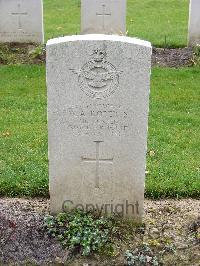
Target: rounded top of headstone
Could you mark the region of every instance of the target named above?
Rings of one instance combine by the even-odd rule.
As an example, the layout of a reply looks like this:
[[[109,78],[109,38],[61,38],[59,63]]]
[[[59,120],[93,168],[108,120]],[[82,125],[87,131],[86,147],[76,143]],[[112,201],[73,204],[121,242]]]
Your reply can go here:
[[[147,47],[151,48],[152,47],[150,42],[138,39],[139,38],[134,38],[130,37],[115,35],[94,34],[88,34],[86,35],[76,35],[61,37],[48,40],[47,45],[47,46],[59,44],[68,42],[83,41],[107,41],[120,42],[129,43],[133,44]]]

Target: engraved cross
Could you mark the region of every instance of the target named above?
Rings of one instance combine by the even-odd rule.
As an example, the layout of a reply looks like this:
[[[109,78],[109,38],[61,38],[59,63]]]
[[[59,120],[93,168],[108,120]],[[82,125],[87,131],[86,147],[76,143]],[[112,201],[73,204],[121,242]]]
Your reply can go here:
[[[96,142],[96,158],[89,158],[82,156],[82,161],[89,163],[91,162],[92,163],[96,163],[96,169],[95,184],[95,188],[99,188],[99,178],[100,180],[99,173],[100,163],[114,164],[113,163],[113,158],[107,159],[100,158],[100,143],[104,142],[102,141],[94,141],[95,144]]]
[[[18,16],[18,29],[21,30],[22,30],[22,27],[21,16],[29,15],[28,14],[27,12],[21,12],[21,4],[20,3],[16,6],[18,6],[18,12],[12,12],[12,15],[17,16]]]
[[[97,12],[96,15],[98,16],[102,16],[103,20],[103,29],[105,29],[105,17],[107,16],[111,16],[111,13],[106,13],[106,5],[104,4],[102,4],[102,12],[100,13]]]

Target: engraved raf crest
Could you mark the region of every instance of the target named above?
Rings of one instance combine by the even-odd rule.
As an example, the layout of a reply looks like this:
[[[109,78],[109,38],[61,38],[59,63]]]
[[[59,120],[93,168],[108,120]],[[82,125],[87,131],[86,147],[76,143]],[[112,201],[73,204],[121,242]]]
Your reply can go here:
[[[107,97],[114,93],[117,88],[118,88],[119,82],[119,73],[113,65],[106,60],[106,51],[103,49],[98,49],[95,49],[93,53],[90,61],[89,61],[85,64],[83,66],[80,70],[71,69],[74,73],[78,75],[78,81],[81,88],[86,94],[88,96],[95,99],[102,99]]]

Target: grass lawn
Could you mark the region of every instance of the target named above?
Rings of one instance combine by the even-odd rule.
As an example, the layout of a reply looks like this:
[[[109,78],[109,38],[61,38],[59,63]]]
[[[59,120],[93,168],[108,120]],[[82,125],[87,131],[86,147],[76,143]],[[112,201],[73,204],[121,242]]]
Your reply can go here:
[[[200,69],[196,67],[179,69],[153,68],[152,77],[150,111],[149,127],[147,177],[146,182],[146,196],[153,198],[187,196],[196,197],[200,196],[200,168],[199,164],[200,152],[199,126],[200,122],[199,112],[200,92],[199,86],[200,82]],[[36,65],[22,65],[18,66],[4,66],[0,67],[0,115],[0,196],[48,196],[48,174],[47,141],[46,100],[45,75],[45,67]]]
[[[177,47],[186,46],[187,42],[187,36],[189,5],[189,0],[127,0],[128,4],[127,11],[127,27],[128,35],[151,41],[156,46],[166,47],[164,46]],[[80,0],[58,0],[54,1],[50,0],[44,0],[44,11],[45,33],[45,39],[47,40],[54,37],[75,34],[80,34]]]

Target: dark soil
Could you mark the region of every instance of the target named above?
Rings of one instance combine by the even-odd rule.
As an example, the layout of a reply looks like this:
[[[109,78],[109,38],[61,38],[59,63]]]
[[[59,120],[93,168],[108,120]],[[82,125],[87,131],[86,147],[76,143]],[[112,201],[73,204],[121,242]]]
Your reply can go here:
[[[161,48],[153,48],[152,61],[152,65],[155,66],[155,65],[163,67],[175,67],[192,66],[194,63],[195,58],[194,57],[193,50],[191,47],[186,47],[188,48],[167,49]]]
[[[59,243],[56,243],[54,239],[50,239],[47,235],[43,228],[43,222],[44,216],[47,212],[48,205],[46,200],[0,200],[0,265],[9,263],[14,262],[18,264],[24,262],[29,262],[33,263],[40,264],[54,260],[58,255],[63,257],[67,256],[67,252],[63,250]]]
[[[23,44],[11,43],[9,44],[0,44],[0,65],[2,64],[6,65],[7,64],[40,64],[45,63],[45,56],[46,58],[45,49],[41,46],[37,46],[33,44]],[[193,49],[188,47],[188,48],[167,49],[161,48],[153,48],[152,61],[152,66],[171,67],[193,66],[195,59],[193,52]]]
[[[45,215],[49,213],[49,200],[39,199],[0,199],[0,265],[63,265],[86,266],[93,265],[113,265],[117,266],[121,265],[125,265],[124,253],[127,249],[132,250],[142,243],[148,243],[154,251],[157,257],[160,251],[166,249],[168,243],[175,245],[175,253],[167,252],[163,258],[163,265],[180,265],[195,266],[199,265],[200,259],[200,221],[198,217],[200,213],[200,205],[198,200],[181,200],[145,201],[145,216],[144,221],[145,225],[144,230],[133,229],[132,233],[133,237],[131,241],[116,243],[116,251],[114,257],[106,257],[97,255],[84,258],[80,256],[74,256],[67,250],[62,248],[58,242],[54,239],[49,237],[43,227],[43,220]]]

